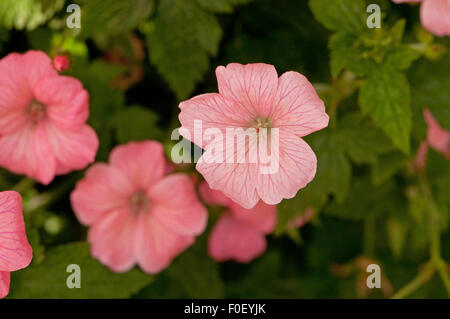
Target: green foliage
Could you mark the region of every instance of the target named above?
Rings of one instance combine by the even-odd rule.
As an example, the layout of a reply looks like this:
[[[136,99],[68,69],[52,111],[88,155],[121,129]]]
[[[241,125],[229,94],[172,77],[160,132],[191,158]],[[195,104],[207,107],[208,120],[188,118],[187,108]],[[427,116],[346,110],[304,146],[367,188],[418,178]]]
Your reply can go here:
[[[9,29],[13,28],[20,29],[24,29],[31,31],[51,18],[55,12],[61,9],[64,3],[64,0],[49,1],[45,0],[2,0],[0,3],[0,25],[1,25]]]
[[[378,126],[382,128],[387,135],[392,139],[393,143],[405,153],[409,153],[410,149],[410,136],[412,125],[410,103],[410,90],[408,81],[403,74],[388,67],[380,67],[371,73],[360,90],[359,101],[361,109],[364,114],[370,114],[373,118]]]
[[[135,269],[123,274],[115,274],[90,256],[89,248],[87,243],[71,243],[51,249],[47,252],[44,261],[32,267],[13,273],[12,280],[15,288],[11,291],[10,298],[68,298],[72,299],[79,298],[127,298],[141,289],[152,281],[152,277],[143,273],[139,270]],[[73,289],[69,289],[65,283],[70,274],[66,272],[66,267],[71,264],[76,264],[80,266],[81,272],[81,288]]]
[[[98,36],[106,33],[111,34],[115,34],[128,31],[135,28],[147,18],[150,16],[154,7],[154,0],[82,0],[77,2],[81,7],[82,24],[81,33],[82,37],[89,37]]]

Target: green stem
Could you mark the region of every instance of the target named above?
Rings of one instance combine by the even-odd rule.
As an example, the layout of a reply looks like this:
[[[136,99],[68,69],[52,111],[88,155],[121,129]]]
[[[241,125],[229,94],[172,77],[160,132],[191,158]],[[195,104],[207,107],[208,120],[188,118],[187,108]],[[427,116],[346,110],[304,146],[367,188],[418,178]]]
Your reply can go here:
[[[392,298],[393,299],[402,299],[410,295],[423,285],[432,278],[433,275],[436,269],[435,270],[435,265],[429,261],[414,279],[409,283],[397,292]]]
[[[22,193],[26,190],[30,188],[36,184],[36,181],[28,178],[27,177],[23,177],[12,189],[12,190]]]

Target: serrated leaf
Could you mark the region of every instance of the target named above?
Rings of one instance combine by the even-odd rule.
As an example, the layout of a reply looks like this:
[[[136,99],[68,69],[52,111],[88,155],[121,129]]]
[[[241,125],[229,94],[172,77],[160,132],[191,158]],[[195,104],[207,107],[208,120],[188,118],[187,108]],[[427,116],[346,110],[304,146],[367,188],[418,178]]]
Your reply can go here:
[[[41,1],[29,0],[2,0],[0,3],[0,25],[2,25],[9,29],[14,28],[21,30],[25,29],[29,31],[33,30],[40,25],[44,23],[53,16],[55,12],[61,9],[64,3],[64,0],[58,0],[54,1],[50,4],[45,4]]]
[[[309,4],[313,13],[317,20],[318,20],[328,28],[332,30],[341,30],[350,33],[356,34],[368,27],[366,25],[365,0],[310,0]]]
[[[111,121],[112,126],[115,128],[119,143],[125,143],[131,141],[139,141],[149,139],[158,139],[162,137],[162,132],[157,125],[158,115],[143,107],[137,105],[133,105],[117,112]]]
[[[143,21],[148,18],[153,10],[154,4],[153,0],[81,0],[76,2],[81,6],[81,17],[82,23],[81,32],[81,36],[88,38],[94,36],[104,33],[114,34],[129,31],[136,27]]]
[[[47,251],[44,261],[39,264],[31,266],[25,269],[12,273],[12,287],[9,298],[84,298],[125,298],[130,296],[149,284],[153,278],[137,269],[135,269],[123,274],[114,273],[94,259],[90,255],[88,244],[79,242],[62,245]],[[67,277],[71,274],[66,272],[66,267],[71,264],[76,264],[80,266],[81,270],[81,288],[69,289],[66,284]]]
[[[364,114],[369,114],[374,120],[378,127],[380,127],[399,149],[406,153],[410,152],[410,135],[412,127],[412,117],[410,103],[410,89],[409,84],[406,78],[403,74],[388,67],[382,66],[372,71],[360,90],[359,99],[360,108]]]
[[[158,8],[153,23],[153,29],[147,33],[147,41],[151,61],[156,67],[160,74],[164,78],[180,100],[186,98],[192,91],[195,85],[207,70],[209,65],[209,56],[217,53],[219,41],[222,35],[222,31],[215,16],[204,10],[193,0],[180,1],[168,0],[161,3]]]

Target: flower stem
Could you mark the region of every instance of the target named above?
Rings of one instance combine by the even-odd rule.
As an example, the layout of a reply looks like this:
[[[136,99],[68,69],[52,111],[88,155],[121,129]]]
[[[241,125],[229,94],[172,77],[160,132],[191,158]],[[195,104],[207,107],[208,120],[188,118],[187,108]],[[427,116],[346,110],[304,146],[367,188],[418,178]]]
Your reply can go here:
[[[11,189],[20,193],[24,193],[23,192],[36,184],[36,181],[26,177],[24,177]]]
[[[428,262],[415,278],[405,286],[396,293],[392,298],[393,299],[401,299],[406,297],[410,295],[427,282],[431,279],[436,269],[434,264],[430,262]]]

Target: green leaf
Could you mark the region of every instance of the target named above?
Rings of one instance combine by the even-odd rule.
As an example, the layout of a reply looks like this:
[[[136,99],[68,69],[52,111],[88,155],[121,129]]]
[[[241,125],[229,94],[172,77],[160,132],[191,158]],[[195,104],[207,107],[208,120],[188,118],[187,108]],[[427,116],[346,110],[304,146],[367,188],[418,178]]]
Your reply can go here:
[[[375,216],[379,216],[386,213],[392,203],[392,194],[396,191],[394,183],[390,182],[376,187],[372,185],[371,180],[367,177],[356,178],[352,184],[349,191],[349,195],[343,203],[334,203],[326,209],[326,213],[341,218],[358,220],[366,218],[370,215]]]
[[[58,0],[54,1],[50,4],[43,2],[45,1],[25,0],[2,0],[0,3],[0,25],[2,25],[9,29],[14,28],[21,30],[24,29],[30,31],[41,25],[54,15],[55,12],[61,9],[64,3],[64,0]]]
[[[113,34],[124,32],[134,29],[152,13],[154,6],[154,2],[151,0],[81,0],[77,2],[81,7],[81,19],[82,23],[81,34],[84,37],[91,37],[106,33]]]
[[[197,83],[208,69],[209,65],[209,57],[217,53],[219,41],[222,35],[222,31],[216,17],[203,9],[193,0],[178,1],[174,0],[167,0],[159,4],[151,30],[147,31],[147,44],[149,48],[150,59],[160,73],[180,100],[186,98],[192,91]]]
[[[372,173],[372,180],[375,185],[379,185],[388,180],[392,176],[404,167],[407,162],[408,158],[403,153],[399,152],[392,152],[387,154],[380,156],[376,161],[373,166]]]
[[[362,117],[357,113],[351,113],[339,119],[339,126],[337,134],[340,146],[344,149],[350,158],[357,164],[368,163],[375,163],[379,155],[393,149],[392,143],[390,141],[381,131],[374,127],[372,123],[366,119]]]
[[[395,258],[400,258],[402,254],[403,250],[405,246],[408,233],[408,230],[405,224],[400,219],[395,217],[389,216],[386,222],[387,232],[388,238],[388,242],[392,252]]]
[[[163,133],[157,125],[158,115],[143,107],[136,105],[134,105],[118,111],[112,119],[112,125],[116,130],[119,143],[125,143],[131,141],[139,141],[149,139],[160,139]]]
[[[139,270],[135,269],[123,274],[114,273],[94,259],[90,255],[88,244],[79,242],[62,245],[47,251],[45,256],[45,260],[39,264],[30,266],[28,268],[13,273],[11,283],[12,288],[9,297],[14,298],[122,298],[127,298],[141,289],[152,281],[152,277],[143,273]],[[81,288],[68,288],[66,284],[67,279],[70,274],[66,272],[66,267],[71,264],[76,264],[80,266],[81,270]]]
[[[439,123],[446,129],[450,129],[450,59],[450,54],[446,54],[440,61],[430,61],[423,59],[416,64],[411,73],[410,78],[411,78],[413,103],[420,109],[429,108]]]
[[[366,24],[365,1],[363,0],[310,0],[309,4],[314,15],[318,21],[325,25],[328,29],[335,30],[341,30],[350,33],[357,34],[367,28]]]
[[[406,153],[410,152],[410,135],[412,127],[412,117],[410,103],[410,89],[409,84],[406,78],[403,74],[388,67],[382,66],[372,71],[360,90],[359,99],[360,107],[363,113],[371,115],[375,122],[387,135],[399,149]]]
[[[386,65],[388,65],[398,70],[404,70],[409,69],[412,63],[421,57],[421,53],[405,44],[400,45],[395,47],[387,50],[385,60]]]

